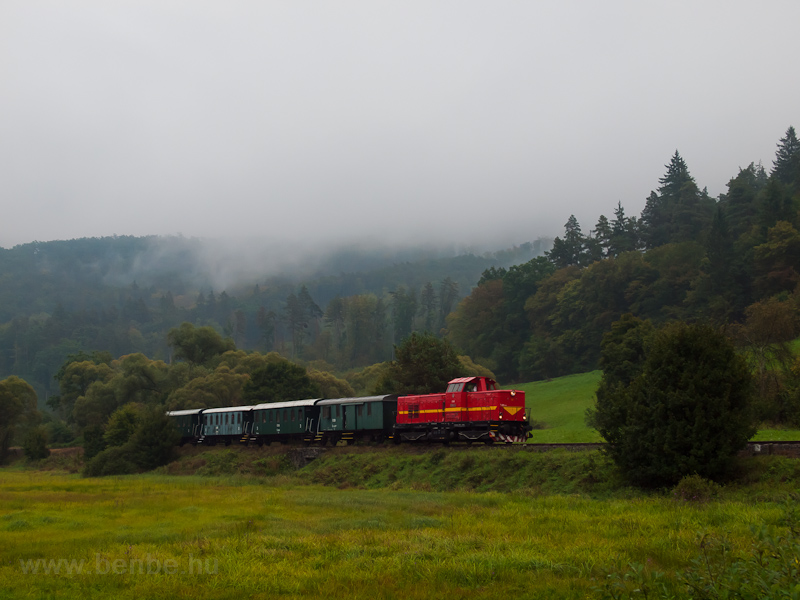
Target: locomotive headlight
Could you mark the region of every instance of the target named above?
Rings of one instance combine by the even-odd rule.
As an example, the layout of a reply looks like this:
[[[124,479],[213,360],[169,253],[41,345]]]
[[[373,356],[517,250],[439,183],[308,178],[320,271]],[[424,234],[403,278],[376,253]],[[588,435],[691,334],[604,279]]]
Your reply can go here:
[[[514,390],[512,390],[510,394],[512,397],[516,395],[516,391]]]

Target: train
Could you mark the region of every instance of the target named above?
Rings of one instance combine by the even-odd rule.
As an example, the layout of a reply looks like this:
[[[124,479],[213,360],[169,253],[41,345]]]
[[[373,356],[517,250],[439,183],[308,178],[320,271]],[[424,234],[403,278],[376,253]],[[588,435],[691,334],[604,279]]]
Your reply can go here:
[[[525,403],[525,391],[499,389],[495,381],[488,377],[462,377],[450,380],[445,393],[403,396],[395,394],[333,399],[316,398],[267,403],[248,406],[181,410],[167,413],[180,435],[180,444],[212,445],[232,443],[266,445],[273,443],[302,443],[308,445],[326,445],[393,442],[397,444],[410,442],[507,444],[524,443],[531,436],[530,415]]]

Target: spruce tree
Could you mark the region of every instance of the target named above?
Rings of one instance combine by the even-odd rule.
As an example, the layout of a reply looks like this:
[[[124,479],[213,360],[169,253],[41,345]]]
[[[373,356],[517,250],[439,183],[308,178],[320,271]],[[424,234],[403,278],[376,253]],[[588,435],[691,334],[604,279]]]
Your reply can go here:
[[[565,233],[563,238],[556,237],[553,243],[553,248],[545,254],[552,263],[558,268],[562,268],[575,265],[582,266],[587,262],[586,239],[583,235],[579,224],[575,216],[571,215],[565,225]]]
[[[790,126],[787,130],[785,135],[778,144],[778,148],[771,173],[771,176],[788,185],[800,181],[800,142],[797,137],[793,126]]]
[[[684,161],[677,150],[667,166],[667,172],[659,181],[660,185],[657,192],[652,192],[647,201],[640,220],[642,237],[645,247],[649,249],[669,243],[688,241],[696,241],[711,223],[715,203],[704,190],[700,192]]]

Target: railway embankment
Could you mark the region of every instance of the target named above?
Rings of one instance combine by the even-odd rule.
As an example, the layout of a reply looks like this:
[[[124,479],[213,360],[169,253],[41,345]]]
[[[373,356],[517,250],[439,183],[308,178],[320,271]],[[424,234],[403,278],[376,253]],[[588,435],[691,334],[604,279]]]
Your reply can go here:
[[[270,484],[272,480],[300,485],[320,485],[345,489],[410,489],[414,490],[519,493],[526,495],[573,494],[595,498],[628,497],[651,493],[662,494],[665,490],[642,491],[629,485],[596,444],[542,445],[529,444],[525,446],[474,447],[456,446],[343,446],[332,448],[307,448],[275,445],[270,447],[220,447],[212,448],[184,447],[178,460],[159,470],[162,474],[246,478]],[[737,458],[734,469],[712,486],[717,492],[736,495],[743,489],[757,489],[760,498],[779,498],[800,488],[800,461],[795,458],[799,444],[762,445],[750,448]]]
[[[308,447],[275,444],[271,446],[219,446],[215,447],[187,446],[180,448],[178,459],[155,472],[167,476],[194,476],[214,478],[233,478],[265,484],[318,485],[340,488],[522,493],[526,495],[573,494],[597,498],[610,497],[630,497],[644,493],[664,493],[660,490],[644,492],[629,486],[610,460],[602,453],[600,444],[533,444],[509,446],[449,446],[407,445]],[[800,442],[760,442],[750,444],[738,457],[733,470],[720,479],[719,491],[732,494],[744,488],[758,489],[760,498],[777,498],[786,493],[795,493],[800,484]],[[64,450],[38,463],[27,463],[24,459],[16,460],[14,468],[77,472],[83,470],[80,452]]]

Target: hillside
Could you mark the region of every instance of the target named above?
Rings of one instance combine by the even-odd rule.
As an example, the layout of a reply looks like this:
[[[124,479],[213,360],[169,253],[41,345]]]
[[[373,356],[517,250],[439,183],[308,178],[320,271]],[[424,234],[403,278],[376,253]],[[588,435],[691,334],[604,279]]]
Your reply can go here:
[[[267,247],[197,239],[117,236],[113,237],[31,243],[0,250],[0,379],[15,374],[32,384],[42,400],[59,392],[52,378],[69,355],[105,351],[115,358],[138,351],[155,359],[169,360],[166,333],[184,321],[210,326],[233,339],[240,350],[278,351],[297,358],[305,348],[309,359],[321,358],[334,362],[323,350],[309,348],[324,327],[322,317],[332,300],[346,300],[341,318],[353,321],[340,327],[381,328],[369,339],[350,338],[348,352],[336,366],[343,369],[391,359],[393,341],[402,337],[393,306],[396,292],[411,305],[427,303],[426,316],[413,309],[408,327],[429,327],[438,331],[459,299],[469,292],[486,269],[507,267],[525,261],[549,248],[549,241],[542,239],[508,249],[477,250],[461,254],[454,248],[432,246],[412,248],[354,245],[289,255]],[[286,318],[287,303],[301,294],[313,323],[304,323],[303,339],[298,338]]]
[[[586,410],[594,405],[595,399],[594,394],[602,374],[601,370],[587,373],[565,376],[542,382],[535,382],[506,387],[523,390],[526,394],[526,405],[531,411],[531,421],[543,426],[533,430],[531,443],[580,443],[603,442],[596,431],[587,427],[584,420]],[[800,429],[784,428],[775,428],[764,424],[752,441],[800,441]]]

